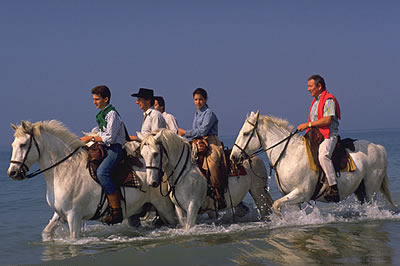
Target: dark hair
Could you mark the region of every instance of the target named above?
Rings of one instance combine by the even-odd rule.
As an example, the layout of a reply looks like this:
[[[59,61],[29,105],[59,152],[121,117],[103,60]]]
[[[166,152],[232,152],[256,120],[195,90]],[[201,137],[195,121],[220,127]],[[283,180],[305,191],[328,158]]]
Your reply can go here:
[[[196,94],[200,94],[203,98],[205,98],[207,101],[208,97],[206,90],[205,90],[202,88],[198,88],[196,89],[195,89],[193,93],[193,98]]]
[[[159,106],[162,107],[163,107],[163,111],[165,111],[165,102],[162,96],[155,96],[154,99],[157,100]]]
[[[311,76],[307,79],[309,80],[307,81],[314,80],[315,85],[321,84],[322,89],[325,90],[326,88],[325,82],[323,78],[321,78],[323,77],[317,74],[316,74]]]
[[[104,85],[100,85],[95,87],[91,90],[92,95],[93,94],[95,94],[100,95],[104,100],[107,96],[108,98],[108,104],[110,101],[111,97],[111,93],[108,87]]]

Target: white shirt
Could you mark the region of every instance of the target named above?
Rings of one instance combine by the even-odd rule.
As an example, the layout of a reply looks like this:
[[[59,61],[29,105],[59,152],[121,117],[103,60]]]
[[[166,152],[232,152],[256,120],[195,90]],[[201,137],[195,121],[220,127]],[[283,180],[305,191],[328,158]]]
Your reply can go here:
[[[146,112],[143,113],[144,117],[141,130],[141,134],[145,135],[149,134],[158,129],[165,128],[166,128],[166,123],[162,114],[158,111],[153,108],[149,108]]]
[[[162,113],[162,114],[165,120],[166,124],[166,128],[173,131],[177,133],[178,129],[178,127],[176,119],[172,114],[169,114],[165,112]]]

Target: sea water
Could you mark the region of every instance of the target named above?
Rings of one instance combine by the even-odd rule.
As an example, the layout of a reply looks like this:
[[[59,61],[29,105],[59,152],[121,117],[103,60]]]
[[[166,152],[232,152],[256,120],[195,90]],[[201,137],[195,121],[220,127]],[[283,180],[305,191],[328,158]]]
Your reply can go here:
[[[233,217],[231,212],[220,213],[219,218],[210,218],[206,215],[201,215],[196,226],[188,232],[179,229],[146,227],[137,229],[124,224],[106,226],[96,222],[87,222],[84,226],[82,239],[71,241],[68,237],[68,229],[62,226],[56,230],[56,238],[50,241],[42,241],[41,233],[54,212],[47,204],[45,197],[46,185],[42,174],[30,180],[14,181],[7,176],[11,150],[11,146],[0,148],[0,265],[14,264],[85,265],[252,265],[345,264],[400,264],[400,215],[390,209],[380,195],[374,204],[361,206],[353,196],[337,204],[333,203],[327,204],[310,202],[302,205],[302,209],[296,208],[285,209],[282,218],[271,216],[271,221],[259,221],[257,212],[250,196],[246,196],[245,202],[250,208],[250,212],[243,218]],[[385,146],[388,157],[389,190],[396,205],[400,204],[400,129],[384,130],[345,131],[341,136],[368,140]],[[281,197],[273,178],[269,180],[270,192],[274,199]],[[235,137],[222,137],[225,145],[232,147]],[[261,157],[267,162],[265,155]]]

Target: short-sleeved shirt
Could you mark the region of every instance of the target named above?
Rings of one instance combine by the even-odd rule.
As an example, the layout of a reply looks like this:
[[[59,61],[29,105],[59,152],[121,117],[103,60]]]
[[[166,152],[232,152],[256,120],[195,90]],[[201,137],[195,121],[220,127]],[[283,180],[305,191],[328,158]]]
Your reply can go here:
[[[149,134],[158,129],[165,128],[166,128],[166,123],[162,114],[158,111],[153,108],[149,108],[146,112],[143,113],[144,117],[141,129],[141,134],[145,135]]]
[[[330,98],[326,100],[323,111],[323,117],[325,117],[332,116],[332,120],[330,126],[330,134],[331,136],[336,135],[338,135],[338,131],[339,123],[338,118],[336,112],[336,106],[334,100]],[[318,106],[320,99],[320,95],[319,95],[313,105],[311,109],[310,117],[311,121],[311,122],[319,120],[318,119]]]

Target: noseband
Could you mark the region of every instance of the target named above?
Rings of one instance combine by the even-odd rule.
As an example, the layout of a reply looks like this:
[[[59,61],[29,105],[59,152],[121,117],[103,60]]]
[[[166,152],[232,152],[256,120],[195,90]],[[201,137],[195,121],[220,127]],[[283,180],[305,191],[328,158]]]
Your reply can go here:
[[[15,164],[20,165],[20,166],[17,171],[24,176],[26,176],[26,174],[29,170],[29,167],[25,164],[29,153],[32,147],[32,142],[34,143],[38,152],[40,158],[40,150],[37,142],[32,131],[27,134],[30,136],[29,141],[29,143],[27,151],[24,157],[23,158],[22,162],[13,160],[10,161],[10,163],[14,163]],[[28,175],[27,177],[29,178]]]

